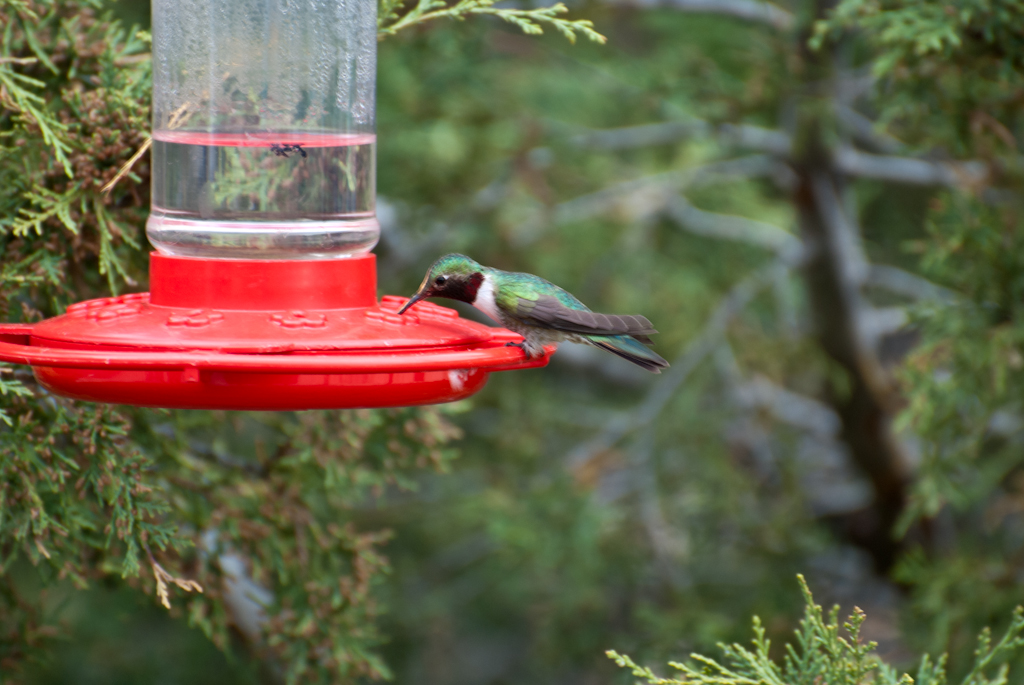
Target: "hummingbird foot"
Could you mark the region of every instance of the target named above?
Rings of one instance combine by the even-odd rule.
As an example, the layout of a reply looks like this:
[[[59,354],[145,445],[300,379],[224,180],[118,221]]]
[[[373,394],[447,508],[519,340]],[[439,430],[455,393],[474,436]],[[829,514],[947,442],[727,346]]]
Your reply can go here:
[[[517,347],[523,351],[527,360],[531,360],[543,355],[543,347],[538,354],[536,349],[528,344],[525,340],[522,342],[507,342],[504,347]]]

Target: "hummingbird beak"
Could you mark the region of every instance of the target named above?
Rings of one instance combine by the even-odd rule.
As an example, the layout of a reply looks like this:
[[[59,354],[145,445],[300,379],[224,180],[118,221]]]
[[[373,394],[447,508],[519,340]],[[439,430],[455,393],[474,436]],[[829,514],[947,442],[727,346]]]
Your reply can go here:
[[[403,305],[397,313],[401,315],[412,306],[421,300],[429,296],[429,289],[423,289],[418,292]]]

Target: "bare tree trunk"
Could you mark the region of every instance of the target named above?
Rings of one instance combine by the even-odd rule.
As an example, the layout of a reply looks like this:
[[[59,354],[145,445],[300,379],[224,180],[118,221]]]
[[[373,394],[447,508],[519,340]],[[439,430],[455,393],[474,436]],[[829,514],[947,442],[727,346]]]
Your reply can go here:
[[[803,105],[796,140],[794,165],[797,176],[794,199],[801,235],[809,258],[803,271],[817,338],[824,352],[845,372],[846,380],[832,383],[833,404],[842,421],[841,437],[849,447],[851,458],[870,480],[875,498],[868,508],[842,517],[843,534],[870,553],[877,571],[883,573],[891,569],[901,545],[893,531],[906,502],[907,461],[901,441],[892,432],[892,421],[899,402],[893,381],[879,358],[880,341],[870,324],[874,310],[860,292],[870,269],[861,247],[861,233],[857,221],[842,201],[845,179],[836,166],[836,156],[824,141],[836,138],[824,134],[831,111],[823,109],[821,100],[809,95]],[[831,56],[824,52],[812,53],[807,48],[806,32],[799,38],[804,64],[803,83],[806,92],[827,82],[832,75]],[[821,16],[829,3],[825,0],[815,0],[815,14]]]

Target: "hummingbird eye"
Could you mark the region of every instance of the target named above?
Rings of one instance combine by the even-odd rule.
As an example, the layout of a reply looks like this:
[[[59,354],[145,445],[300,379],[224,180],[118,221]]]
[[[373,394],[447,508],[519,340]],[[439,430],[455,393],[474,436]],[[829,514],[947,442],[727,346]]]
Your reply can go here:
[[[435,284],[438,285],[443,285],[447,280],[447,276],[441,275],[442,276],[438,276],[435,280]]]

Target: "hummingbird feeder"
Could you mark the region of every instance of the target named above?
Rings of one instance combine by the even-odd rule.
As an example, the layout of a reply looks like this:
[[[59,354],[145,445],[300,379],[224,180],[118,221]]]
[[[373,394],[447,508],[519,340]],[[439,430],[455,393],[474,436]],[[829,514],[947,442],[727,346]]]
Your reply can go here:
[[[399,406],[448,402],[480,391],[491,372],[545,366],[548,355],[528,361],[520,349],[506,345],[520,336],[460,318],[456,311],[420,301],[401,317],[396,314],[408,298],[376,295],[376,262],[371,250],[380,236],[375,213],[375,154],[376,0],[153,0],[153,66],[152,205],[146,234],[156,249],[150,260],[150,291],[76,303],[62,315],[39,323],[0,325],[0,361],[31,365],[38,382],[55,393],[83,400],[174,408],[274,410]]]

